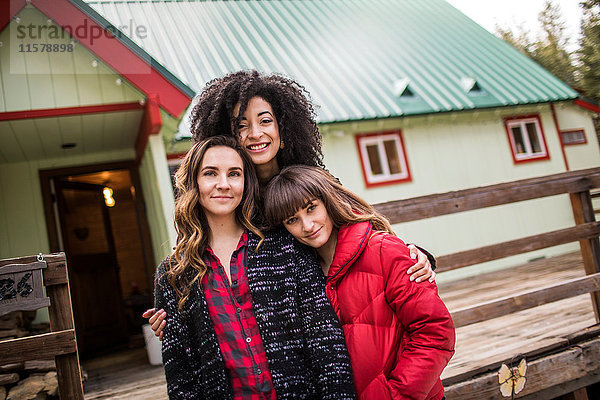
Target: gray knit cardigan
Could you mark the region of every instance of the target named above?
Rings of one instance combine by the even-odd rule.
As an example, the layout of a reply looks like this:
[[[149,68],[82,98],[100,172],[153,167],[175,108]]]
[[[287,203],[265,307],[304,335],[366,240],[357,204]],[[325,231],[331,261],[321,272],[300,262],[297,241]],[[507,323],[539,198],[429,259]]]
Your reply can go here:
[[[250,231],[247,275],[252,296],[254,311],[264,346],[278,399],[353,399],[355,395],[349,358],[343,334],[336,315],[328,302],[324,291],[325,279],[311,249],[297,242],[284,229],[266,232],[266,239],[257,252],[253,252],[260,239]],[[178,310],[175,293],[164,275],[169,267],[168,257],[159,266],[156,273],[155,306],[166,311],[168,321],[163,333],[162,352],[168,391],[170,399],[208,399],[223,400],[232,398],[232,390],[207,307],[205,297],[200,287],[195,286],[182,310]]]

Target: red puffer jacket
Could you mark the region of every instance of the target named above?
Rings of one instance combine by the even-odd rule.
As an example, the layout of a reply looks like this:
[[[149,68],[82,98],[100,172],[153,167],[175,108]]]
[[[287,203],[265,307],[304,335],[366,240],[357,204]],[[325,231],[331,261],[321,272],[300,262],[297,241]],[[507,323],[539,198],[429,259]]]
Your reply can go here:
[[[339,231],[334,259],[328,274],[326,293],[342,324],[351,360],[357,393],[360,399],[442,399],[444,391],[440,379],[442,371],[454,353],[455,334],[453,322],[446,307],[438,295],[436,285],[428,282],[417,283],[409,281],[409,276],[406,272],[414,263],[405,244],[395,236],[373,230],[370,221],[341,227]]]

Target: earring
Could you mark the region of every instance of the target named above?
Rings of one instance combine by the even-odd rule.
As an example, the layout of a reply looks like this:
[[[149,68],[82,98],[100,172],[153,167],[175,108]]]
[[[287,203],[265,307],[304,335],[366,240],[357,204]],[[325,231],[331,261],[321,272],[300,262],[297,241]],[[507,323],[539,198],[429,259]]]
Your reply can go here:
[[[282,149],[286,146],[284,146],[284,142],[283,139],[280,139],[280,149]]]

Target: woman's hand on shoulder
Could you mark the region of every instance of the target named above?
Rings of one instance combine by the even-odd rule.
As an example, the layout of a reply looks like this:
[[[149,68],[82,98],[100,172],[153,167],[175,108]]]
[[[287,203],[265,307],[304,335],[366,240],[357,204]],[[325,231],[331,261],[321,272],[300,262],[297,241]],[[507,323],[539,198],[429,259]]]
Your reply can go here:
[[[436,274],[433,270],[430,262],[426,254],[420,251],[415,245],[411,244],[407,246],[410,252],[411,258],[416,260],[416,263],[407,270],[407,273],[411,275],[410,280],[418,283],[427,280],[431,282],[435,281]]]
[[[165,311],[161,309],[157,311],[154,307],[145,311],[142,315],[145,318],[149,318],[148,324],[149,323],[156,336],[158,336],[161,341],[163,340],[163,330],[166,325],[166,321],[165,319],[167,315]]]

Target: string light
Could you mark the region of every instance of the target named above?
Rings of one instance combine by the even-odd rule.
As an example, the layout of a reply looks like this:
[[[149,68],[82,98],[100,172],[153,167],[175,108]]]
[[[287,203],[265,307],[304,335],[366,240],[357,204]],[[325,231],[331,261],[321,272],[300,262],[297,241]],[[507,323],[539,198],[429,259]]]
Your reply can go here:
[[[113,207],[115,204],[116,203],[113,197],[113,191],[111,188],[107,187],[106,186],[103,190],[104,200],[105,198],[105,203],[107,207]]]

